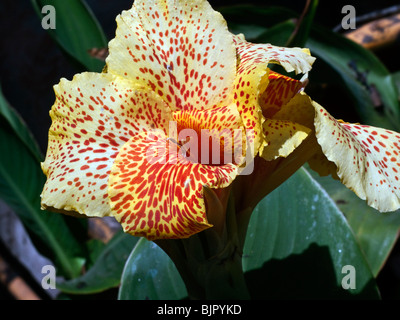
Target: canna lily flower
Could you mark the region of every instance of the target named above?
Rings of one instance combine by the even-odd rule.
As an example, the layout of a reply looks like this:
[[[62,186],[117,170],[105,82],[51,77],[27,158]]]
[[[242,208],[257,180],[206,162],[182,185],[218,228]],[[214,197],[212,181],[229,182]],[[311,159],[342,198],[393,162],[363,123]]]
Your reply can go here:
[[[114,216],[128,233],[150,239],[186,238],[212,226],[208,218],[209,209],[204,190],[212,189],[220,199],[226,199],[231,186],[254,156],[266,163],[273,163],[281,159],[289,159],[305,145],[309,145],[303,161],[309,160],[312,167],[323,174],[332,173],[371,205],[385,211],[399,208],[397,182],[399,135],[391,131],[337,121],[302,91],[304,86],[302,82],[272,72],[268,67],[269,63],[280,64],[286,71],[307,74],[314,60],[307,49],[278,47],[246,42],[244,38],[230,33],[223,17],[204,0],[186,1],[160,0],[156,1],[136,1],[131,9],[118,16],[116,36],[109,44],[109,55],[102,73],[85,72],[77,75],[70,81],[63,79],[54,87],[56,100],[50,112],[52,120],[47,153],[42,168],[47,178],[42,194],[42,208],[67,213],[93,217]],[[214,150],[215,140],[222,149]],[[211,134],[204,138],[203,131]],[[252,176],[241,176],[242,180]]]
[[[116,36],[109,44],[109,53],[103,73],[84,73],[76,75],[70,82],[63,78],[55,88],[56,100],[50,112],[52,123],[49,133],[48,152],[41,168],[48,177],[42,193],[42,208],[72,214],[79,214],[91,217],[114,216],[122,225],[126,232],[151,239],[184,238],[212,226],[208,220],[203,187],[215,189],[220,198],[226,198],[223,189],[228,187],[243,168],[247,144],[259,144],[258,135],[245,133],[242,117],[247,105],[256,104],[258,91],[243,73],[247,67],[240,67],[233,37],[221,15],[213,10],[206,0],[189,3],[182,1],[155,1],[135,2],[132,8],[118,16]],[[279,63],[279,53],[298,53],[293,60],[309,69],[308,55],[299,49],[280,49],[275,61]],[[223,151],[206,150],[215,140],[224,146]],[[202,137],[202,129],[210,132],[211,140]],[[235,152],[244,140],[246,145],[239,154]],[[219,161],[209,161],[219,152]],[[197,135],[198,148],[191,143]],[[223,135],[227,131],[233,135]]]

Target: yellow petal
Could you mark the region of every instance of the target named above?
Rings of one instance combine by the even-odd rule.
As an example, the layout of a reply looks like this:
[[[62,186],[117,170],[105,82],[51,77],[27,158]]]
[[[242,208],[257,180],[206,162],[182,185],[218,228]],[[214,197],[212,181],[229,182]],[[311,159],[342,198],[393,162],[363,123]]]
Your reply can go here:
[[[295,122],[284,120],[266,119],[263,125],[264,134],[267,145],[263,150],[262,156],[265,160],[270,161],[280,157],[286,157],[294,151],[308,136],[312,130]]]
[[[179,1],[165,0],[159,1],[136,1],[131,9],[123,12],[117,18],[118,27],[116,33],[116,37],[109,44],[110,53],[107,59],[108,72],[139,82],[159,94],[169,105],[173,110],[204,109],[216,106],[231,96],[232,86],[236,71],[236,54],[232,36],[228,31],[226,23],[222,16],[211,8],[206,0]]]
[[[179,147],[165,135],[160,133],[152,134],[142,133],[131,138],[122,148],[112,167],[108,190],[113,214],[122,225],[125,231],[133,235],[143,236],[151,240],[171,238],[185,238],[212,226],[207,221],[203,190],[203,186],[214,188],[224,188],[232,182],[237,173],[237,167],[232,164],[219,166],[205,165],[194,163],[185,158]]]
[[[315,110],[311,103],[311,99],[303,92],[296,94],[289,102],[285,103],[294,92],[293,90],[287,97],[279,99],[279,102],[274,104],[278,109],[268,109],[272,114],[272,118],[265,121],[263,126],[265,139],[267,144],[264,148],[262,155],[264,159],[269,161],[281,157],[286,157],[298,147],[307,136],[314,135],[314,120]],[[315,140],[315,148],[319,147]]]
[[[47,180],[42,193],[42,208],[72,211],[91,216],[104,216],[110,214],[110,208],[107,196],[107,189],[108,179],[112,164],[122,146],[137,132],[157,128],[163,132],[167,133],[169,120],[172,115],[162,100],[153,93],[136,87],[133,83],[108,74],[84,73],[75,76],[72,81],[62,80],[55,88],[56,100],[50,113],[52,120],[49,136],[48,148],[46,158],[42,165],[42,169],[47,176]]]
[[[310,129],[314,129],[314,123],[315,111],[314,107],[310,98],[307,94],[303,92],[299,92],[287,103],[280,107],[280,110],[271,117],[276,120],[289,120],[296,123],[300,124]]]
[[[361,199],[365,199],[369,205],[383,212],[396,210],[400,208],[400,134],[384,129],[363,125],[345,123],[335,120],[323,107],[312,101],[316,111],[315,121],[316,135],[323,152],[328,159],[337,165],[337,173],[342,183],[355,192]]]
[[[330,175],[333,178],[337,180],[341,180],[340,179],[337,175],[337,168],[334,162],[328,160],[322,150],[320,145],[316,142],[317,146],[315,149],[315,154],[310,158],[307,161],[311,169],[315,171],[321,176],[326,176]]]

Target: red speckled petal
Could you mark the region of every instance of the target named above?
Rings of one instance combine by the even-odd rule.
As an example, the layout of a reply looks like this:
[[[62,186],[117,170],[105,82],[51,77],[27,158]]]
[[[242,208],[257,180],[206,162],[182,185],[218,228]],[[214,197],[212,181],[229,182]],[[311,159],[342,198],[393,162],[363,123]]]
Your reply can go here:
[[[225,164],[231,162],[239,165],[244,159],[246,152],[246,138],[240,115],[235,104],[226,106],[218,107],[212,109],[183,111],[174,112],[174,118],[177,123],[178,132],[183,137],[176,137],[177,141],[186,141],[186,134],[194,141],[189,141],[188,146],[194,146],[197,150],[197,155],[196,159],[203,164],[217,164],[212,159],[218,153],[218,158]]]
[[[239,62],[235,84],[235,93],[234,97],[243,120],[244,126],[248,129],[254,130],[254,140],[255,151],[259,148],[261,153],[265,143],[262,138],[262,125],[264,118],[259,103],[260,94],[264,92],[268,85],[269,63],[277,63],[283,66],[289,72],[294,71],[297,73],[305,73],[309,71],[313,62],[316,59],[309,55],[308,50],[297,48],[288,48],[278,47],[267,44],[253,44],[246,41],[240,36],[234,36],[234,40],[237,50]]]
[[[309,72],[313,63],[316,59],[311,56],[309,50],[295,47],[295,48],[278,47],[270,44],[257,44],[248,42],[240,35],[234,36],[234,41],[237,49],[237,53],[240,59],[239,73],[245,71],[245,73],[249,72],[250,64],[254,64],[252,70],[257,68],[260,63],[264,66],[264,75],[267,71],[265,67],[270,63],[280,64],[287,72],[295,72],[296,74]],[[245,68],[246,70],[240,71],[241,68]]]
[[[268,78],[269,82],[267,87],[265,91],[260,96],[259,100],[262,110],[264,117],[271,118],[275,113],[279,111],[281,107],[290,101],[299,91],[303,87],[303,83],[297,80],[291,78],[272,71],[269,71]]]
[[[336,120],[322,107],[316,103],[312,102],[316,112],[315,119],[316,137],[327,159],[335,163],[338,169],[337,173],[341,181],[361,198],[366,200],[369,205],[382,212],[393,211],[400,208],[400,133],[364,125],[344,123]]]
[[[207,219],[203,191],[203,185],[213,188],[222,188],[228,186],[233,180],[237,173],[237,167],[232,164],[217,166],[204,165],[190,162],[184,157],[176,143],[162,134],[150,134],[142,133],[131,138],[122,148],[112,167],[108,190],[113,214],[122,225],[125,231],[133,235],[146,237],[151,240],[170,238],[186,238],[211,226]]]
[[[122,13],[117,19],[118,27],[116,34],[116,38],[109,43],[109,49],[110,53],[107,59],[108,71],[138,82],[159,94],[170,106],[174,110],[204,109],[216,106],[230,97],[236,70],[236,54],[232,36],[228,31],[226,23],[222,16],[211,8],[207,1],[200,0],[190,1],[162,0],[156,1],[136,1],[131,9]]]
[[[51,110],[52,125],[49,131],[49,142],[46,158],[42,165],[42,169],[47,176],[47,180],[42,193],[42,207],[76,212],[90,216],[103,216],[111,213],[107,196],[107,187],[111,166],[121,147],[137,132],[157,128],[163,132],[167,133],[168,124],[171,114],[163,101],[153,93],[136,87],[129,81],[107,74],[84,73],[75,76],[71,82],[63,78],[55,88],[56,101]]]
[[[217,107],[212,109],[205,110],[201,110],[179,111],[173,113],[173,117],[182,128],[190,128],[199,131],[202,129],[218,130],[216,131],[222,130],[227,128],[231,129],[235,129],[242,128],[242,123],[240,115],[235,104],[229,104],[231,105]]]

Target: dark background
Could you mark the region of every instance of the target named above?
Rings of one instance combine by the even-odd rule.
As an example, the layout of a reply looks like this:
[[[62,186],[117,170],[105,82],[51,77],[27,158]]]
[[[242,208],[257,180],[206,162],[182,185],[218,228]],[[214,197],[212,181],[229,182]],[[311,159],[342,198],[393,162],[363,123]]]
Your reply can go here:
[[[38,142],[43,154],[47,147],[47,135],[51,121],[48,113],[54,101],[53,85],[57,84],[62,76],[69,79],[78,71],[68,58],[61,51],[45,30],[41,29],[41,22],[29,0],[0,0],[0,82],[4,95],[9,102],[21,115],[26,122]],[[399,4],[399,1],[334,1],[320,0],[315,22],[330,28],[340,24],[343,17],[341,10],[344,5],[352,5],[356,8],[357,16]],[[108,41],[114,37],[116,27],[115,18],[122,10],[131,8],[133,0],[86,0],[104,29]],[[378,279],[384,298],[400,298],[399,290],[400,276],[400,250],[398,244],[394,249]],[[210,2],[213,7],[243,3],[250,3],[266,5],[284,6],[301,13],[306,1],[293,0],[269,1],[221,1],[215,0]],[[398,52],[393,49],[376,53],[389,70],[394,72],[400,70]],[[8,297],[0,294],[0,298]]]

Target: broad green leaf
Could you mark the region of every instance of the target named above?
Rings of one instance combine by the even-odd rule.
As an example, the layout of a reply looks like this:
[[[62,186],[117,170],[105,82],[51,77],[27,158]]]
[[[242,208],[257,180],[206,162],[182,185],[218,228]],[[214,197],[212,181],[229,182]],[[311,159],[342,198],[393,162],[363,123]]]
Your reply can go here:
[[[288,47],[304,47],[305,44],[309,36],[311,28],[312,27],[315,15],[318,5],[319,0],[314,0],[310,1],[307,1],[308,6],[304,9],[308,10],[304,14],[304,16],[300,17],[296,23],[298,24],[295,30],[289,38],[285,46]]]
[[[339,208],[344,214],[354,233],[363,252],[364,252],[373,274],[376,277],[386,261],[398,237],[398,233],[400,228],[400,210],[390,213],[381,213],[367,205],[365,201],[357,197],[352,191],[347,188],[340,182],[329,177],[320,177],[316,172],[309,170],[310,174],[323,186],[330,196],[336,203]]]
[[[300,169],[288,180],[259,203],[252,214],[244,248],[243,265],[250,294],[255,298],[296,298],[300,299],[363,298],[379,298],[373,275],[345,218],[326,192],[304,169]],[[348,273],[342,273],[342,268],[348,265],[355,267],[355,280],[356,288],[345,290],[342,286],[342,280]]]
[[[42,156],[38,145],[36,141],[22,118],[17,112],[16,110],[12,108],[6,100],[3,94],[1,87],[0,88],[0,116],[4,117],[13,130],[14,132],[32,153],[38,162],[43,160]]]
[[[400,71],[393,73],[392,76],[395,82],[396,88],[397,86],[398,95],[398,99],[400,102]]]
[[[82,276],[68,281],[57,283],[57,289],[58,289],[65,293],[78,294],[91,294],[101,292],[111,288],[116,287],[120,284],[122,271],[130,253],[134,247],[138,240],[138,238],[120,231],[111,239],[103,249],[92,267]]]
[[[179,300],[187,297],[187,293],[185,285],[173,262],[164,251],[155,244],[155,243],[142,238],[137,244],[127,260],[122,276],[121,285],[119,292],[119,300]]]
[[[107,41],[102,29],[89,7],[84,0],[31,0],[31,1],[41,20],[48,15],[49,11],[44,10],[42,14],[42,8],[47,5],[53,6],[56,13],[56,25],[55,29],[48,29],[49,33],[66,53],[77,61],[88,70],[93,71],[101,71],[105,63],[89,55],[88,50],[95,48],[103,48],[107,47]]]
[[[255,40],[256,41],[262,43],[270,43],[277,46],[285,46],[294,29],[294,25],[292,21],[288,20],[277,24],[269,28],[259,35]]]
[[[55,263],[58,274],[68,277],[78,276],[85,259],[81,243],[73,232],[77,231],[86,234],[86,230],[80,221],[74,221],[69,217],[58,214],[40,210],[40,194],[45,181],[45,177],[40,167],[38,151],[32,137],[22,121],[10,107],[0,92],[0,196],[13,210],[20,218],[40,252],[51,259]],[[75,230],[70,229],[75,225]]]
[[[298,14],[290,10],[281,7],[269,6],[257,6],[250,4],[241,4],[241,5],[218,7],[217,9],[224,17],[227,20],[229,29],[234,33],[243,33],[248,41],[251,41],[255,39],[268,28],[285,20],[297,18]]]
[[[88,258],[86,262],[85,267],[86,270],[90,270],[94,264],[103,252],[103,251],[105,247],[105,243],[98,239],[91,239],[86,242],[86,246],[88,251]]]

